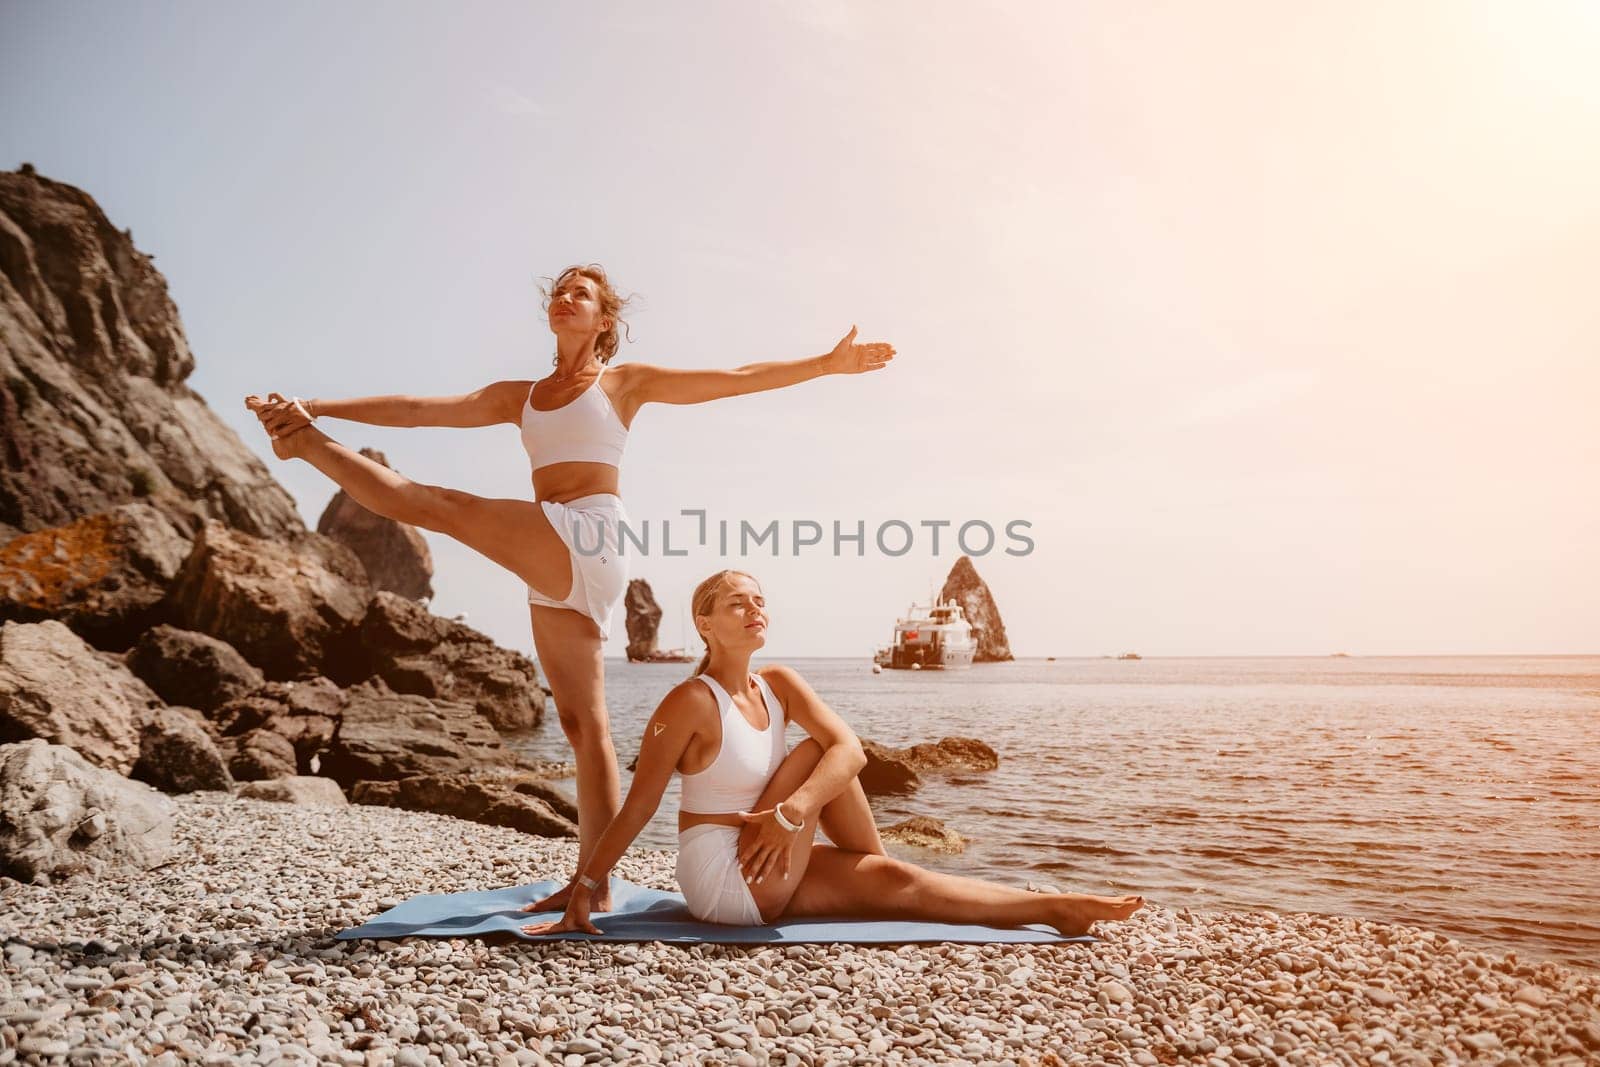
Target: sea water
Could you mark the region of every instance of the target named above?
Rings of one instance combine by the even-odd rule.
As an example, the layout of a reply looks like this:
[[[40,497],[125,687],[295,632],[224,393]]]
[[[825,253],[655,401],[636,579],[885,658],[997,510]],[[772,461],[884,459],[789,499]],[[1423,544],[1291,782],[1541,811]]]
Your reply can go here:
[[[970,841],[955,857],[890,844],[890,853],[939,870],[1087,892],[1136,892],[1171,907],[1325,912],[1415,924],[1491,949],[1600,967],[1600,657],[1185,658],[1025,660],[952,672],[872,671],[866,659],[787,660],[862,737],[897,747],[954,735],[980,738],[1000,754],[996,772],[924,777],[921,789],[907,796],[872,798],[880,828],[913,815],[933,816]],[[607,692],[614,742],[624,767],[637,751],[643,723],[690,666],[607,661]],[[516,749],[541,758],[571,760],[552,708],[542,729],[513,739]],[[676,847],[677,779],[638,842],[646,847]],[[791,726],[790,746],[804,736]]]

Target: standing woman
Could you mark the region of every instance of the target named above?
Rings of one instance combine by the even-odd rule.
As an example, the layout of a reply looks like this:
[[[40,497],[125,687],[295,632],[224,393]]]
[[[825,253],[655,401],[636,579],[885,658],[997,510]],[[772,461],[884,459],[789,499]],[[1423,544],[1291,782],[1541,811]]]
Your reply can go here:
[[[857,344],[855,327],[828,353],[794,361],[754,363],[730,370],[682,370],[635,363],[608,366],[616,353],[623,301],[597,264],[564,269],[548,294],[545,311],[557,344],[553,372],[540,380],[499,381],[467,394],[446,397],[382,396],[340,400],[247,397],[281,459],[301,458],[323,472],[370,512],[453,537],[518,576],[527,587],[534,647],[576,758],[580,840],[579,871],[620,806],[619,776],[605,703],[602,644],[628,581],[618,527],[626,518],[618,492],[620,459],[633,418],[646,403],[691,404],[794,385],[828,374],[853,374],[885,368],[895,352],[888,343]],[[518,425],[530,459],[535,500],[485,498],[442,487],[416,483],[338,443],[310,424],[323,416],[385,426],[479,427],[504,423]],[[550,909],[566,907],[571,883],[540,903]],[[610,910],[609,890],[601,890],[589,905],[593,911]]]

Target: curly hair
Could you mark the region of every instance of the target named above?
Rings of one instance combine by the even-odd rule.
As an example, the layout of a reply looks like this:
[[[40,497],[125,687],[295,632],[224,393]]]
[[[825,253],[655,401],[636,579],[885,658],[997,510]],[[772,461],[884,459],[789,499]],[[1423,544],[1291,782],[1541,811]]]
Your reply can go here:
[[[624,330],[631,341],[628,325],[621,317],[621,310],[634,298],[621,296],[609,280],[604,270],[600,265],[592,263],[585,265],[575,265],[567,267],[552,280],[548,278],[542,279],[550,285],[540,287],[543,298],[543,309],[548,311],[553,294],[568,279],[575,276],[585,277],[595,282],[598,290],[602,314],[610,318],[612,322],[611,328],[599,335],[596,341],[596,353],[602,363],[609,363],[619,347],[618,326]]]

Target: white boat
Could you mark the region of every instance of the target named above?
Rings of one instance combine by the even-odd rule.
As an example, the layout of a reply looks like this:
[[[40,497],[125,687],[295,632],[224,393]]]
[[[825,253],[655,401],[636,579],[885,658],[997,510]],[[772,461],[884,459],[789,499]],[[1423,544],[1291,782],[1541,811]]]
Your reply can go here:
[[[930,607],[913,604],[905,616],[896,621],[891,645],[878,650],[873,658],[877,666],[894,669],[963,669],[971,667],[976,649],[971,627],[957,601],[937,602]]]

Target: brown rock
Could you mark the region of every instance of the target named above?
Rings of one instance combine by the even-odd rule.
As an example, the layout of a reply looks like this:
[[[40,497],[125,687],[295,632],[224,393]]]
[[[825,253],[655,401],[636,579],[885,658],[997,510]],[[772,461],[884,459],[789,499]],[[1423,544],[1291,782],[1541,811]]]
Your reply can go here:
[[[224,640],[273,680],[322,674],[329,650],[361,621],[370,598],[370,587],[359,562],[347,548],[314,533],[292,542],[269,542],[210,521],[203,528],[170,591],[173,622]]]
[[[420,605],[390,592],[374,595],[352,643],[355,647],[338,658],[347,669],[356,665],[358,678],[376,674],[395,692],[413,694],[437,700],[467,702],[498,729],[512,731],[536,728],[543,720],[545,701],[534,662],[525,656],[497,645],[491,639],[464,624],[433,615]]]
[[[96,876],[122,869],[146,870],[170,861],[175,854],[172,829],[175,809],[171,801],[147,785],[92,765],[73,749],[38,739],[0,746],[0,873],[25,882],[38,882],[85,873]]]
[[[349,788],[364,780],[395,780],[416,774],[453,775],[489,768],[514,766],[514,756],[500,744],[497,732],[471,705],[449,701],[432,701],[419,696],[394,693],[376,679],[345,691],[346,701],[338,731],[322,764],[322,772]]]
[[[246,783],[239,788],[237,795],[247,798],[312,806],[347,807],[349,802],[338,783],[326,777],[304,776],[294,776]]]
[[[865,791],[870,795],[909,793],[921,787],[921,773],[965,773],[991,771],[998,766],[998,756],[992,748],[980,740],[970,738],[946,737],[935,743],[923,743],[906,748],[897,748],[862,739],[868,763],[859,776]]]
[[[627,659],[633,662],[691,662],[695,658],[682,650],[658,650],[657,643],[662,610],[654,597],[650,586],[644,579],[630,579],[624,598],[628,644],[626,650]]]
[[[0,523],[23,532],[58,526],[142,498],[187,530],[209,517],[261,536],[281,537],[304,530],[292,501],[261,463],[184,382],[195,365],[164,279],[125,231],[116,230],[87,193],[32,173],[0,172],[0,361]]]
[[[939,820],[924,816],[914,816],[881,830],[883,839],[947,854],[958,854],[964,851],[966,839],[943,825]]]
[[[260,688],[264,681],[263,675],[227,643],[205,634],[161,624],[146,632],[127,656],[127,665],[167,702],[209,711]]]
[[[131,770],[141,754],[141,727],[161,700],[114,657],[98,653],[64,625],[52,620],[35,624],[5,623],[0,628],[0,742],[36,738],[73,748],[94,764],[124,775]]]
[[[161,512],[145,503],[131,503],[61,526],[24,534],[0,547],[0,620],[33,622],[56,618],[99,647],[122,650],[160,617],[165,590],[190,550],[190,543]]]
[[[920,787],[921,782],[917,773],[901,751],[863,739],[861,742],[868,761],[858,776],[865,792],[869,795],[901,794],[913,792]]]
[[[243,781],[249,781],[293,777],[298,774],[298,760],[293,744],[286,738],[269,728],[260,728],[243,735],[237,740],[229,768],[234,778]]]
[[[375,589],[390,592],[411,600],[432,597],[433,564],[429,548],[421,533],[415,528],[369,511],[341,489],[331,500],[318,521],[317,531],[350,548],[361,561]],[[382,453],[370,448],[362,448],[360,454],[386,467],[390,466]]]
[[[977,648],[974,657],[974,663],[1008,661],[1014,658],[1010,650],[1004,626],[992,594],[977,572],[969,557],[963,554],[952,568],[939,595],[940,601],[954,599],[960,604],[964,615],[971,625]]]
[[[232,790],[234,782],[226,761],[210,735],[196,718],[176,708],[155,709],[142,730],[140,756],[130,775],[167,793],[182,793],[203,790]]]
[[[466,775],[414,775],[391,782],[358,782],[351,794],[357,803],[382,805],[443,814],[490,825],[503,826],[544,837],[576,837],[578,832],[575,823],[557,814],[541,799],[511,790],[500,784],[478,780]]]
[[[935,743],[921,743],[899,751],[912,767],[921,773],[971,773],[992,771],[998,767],[998,756],[994,749],[977,738],[946,737]]]

